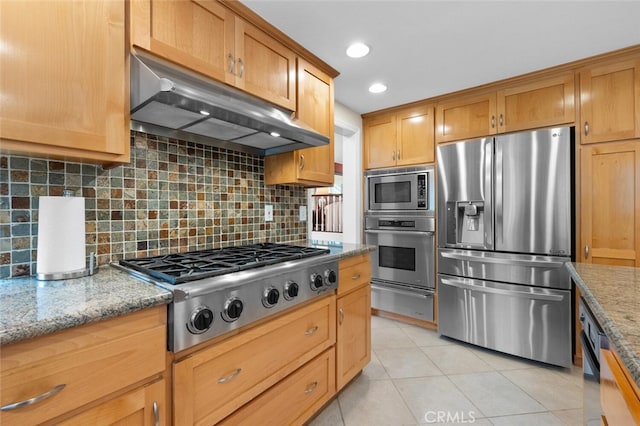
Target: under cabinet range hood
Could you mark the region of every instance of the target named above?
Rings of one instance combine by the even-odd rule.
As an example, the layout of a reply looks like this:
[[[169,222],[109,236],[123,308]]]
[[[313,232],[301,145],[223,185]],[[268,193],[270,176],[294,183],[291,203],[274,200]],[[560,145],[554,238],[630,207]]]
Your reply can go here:
[[[231,87],[145,55],[131,54],[131,129],[148,133],[260,155],[268,155],[329,144],[329,138],[305,127],[290,118],[291,113]]]

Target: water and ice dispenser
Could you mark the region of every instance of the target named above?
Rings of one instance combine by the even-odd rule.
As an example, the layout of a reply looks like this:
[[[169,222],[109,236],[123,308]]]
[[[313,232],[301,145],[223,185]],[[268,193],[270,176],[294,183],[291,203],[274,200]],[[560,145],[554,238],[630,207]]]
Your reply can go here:
[[[447,238],[446,245],[450,246],[479,247],[484,247],[485,243],[484,234],[484,221],[485,207],[483,201],[451,201],[447,203],[447,216],[446,220],[447,234]]]

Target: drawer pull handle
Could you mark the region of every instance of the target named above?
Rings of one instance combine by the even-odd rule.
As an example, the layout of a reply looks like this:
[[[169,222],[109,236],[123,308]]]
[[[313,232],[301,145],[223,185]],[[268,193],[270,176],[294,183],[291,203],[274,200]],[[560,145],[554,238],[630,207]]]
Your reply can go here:
[[[239,368],[232,373],[228,376],[224,377],[218,379],[217,382],[221,384],[229,382],[236,378],[239,375],[242,370],[243,369]]]
[[[304,390],[305,395],[306,394],[309,394],[315,391],[318,385],[318,382],[316,381],[314,381],[309,387]]]
[[[339,325],[342,325],[344,321],[344,311],[341,307],[339,310],[340,319],[339,320]]]
[[[358,280],[361,276],[360,274],[356,274],[352,276],[352,280]]]
[[[0,411],[8,411],[23,407],[32,405],[55,395],[61,391],[66,387],[66,384],[61,384],[56,386],[52,389],[47,392],[26,400],[18,402],[5,405],[0,407]]]
[[[160,420],[158,403],[155,401],[154,400],[153,404],[154,426],[159,426],[160,424]]]
[[[318,326],[314,326],[313,328],[309,329],[304,332],[305,335],[311,335],[315,334],[318,330]]]

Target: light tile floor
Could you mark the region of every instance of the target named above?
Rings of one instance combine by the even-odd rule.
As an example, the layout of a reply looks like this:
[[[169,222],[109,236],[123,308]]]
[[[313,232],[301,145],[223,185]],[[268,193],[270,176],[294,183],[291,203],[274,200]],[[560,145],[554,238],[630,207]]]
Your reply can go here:
[[[311,422],[309,426],[367,426],[386,425],[393,426],[427,424],[523,425],[545,426],[550,425],[582,425],[582,370],[577,367],[566,369],[533,362],[487,350],[438,336],[437,332],[375,316],[372,319],[372,359],[361,375],[353,381]]]

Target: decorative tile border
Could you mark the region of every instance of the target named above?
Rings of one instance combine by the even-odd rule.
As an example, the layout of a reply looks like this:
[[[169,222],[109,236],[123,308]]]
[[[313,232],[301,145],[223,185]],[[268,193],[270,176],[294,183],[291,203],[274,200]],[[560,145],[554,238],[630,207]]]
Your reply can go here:
[[[153,255],[260,242],[286,242],[306,240],[306,222],[298,221],[298,207],[306,204],[306,192],[304,188],[293,186],[265,186],[264,181],[264,160],[258,156],[136,132],[131,133],[131,163],[107,170],[95,165],[13,156],[0,156],[0,279],[34,274],[36,270],[38,196],[61,195],[64,188],[77,190],[75,194],[85,196],[87,253],[97,252],[99,265],[122,258]],[[274,204],[274,222],[264,222],[264,204]]]

